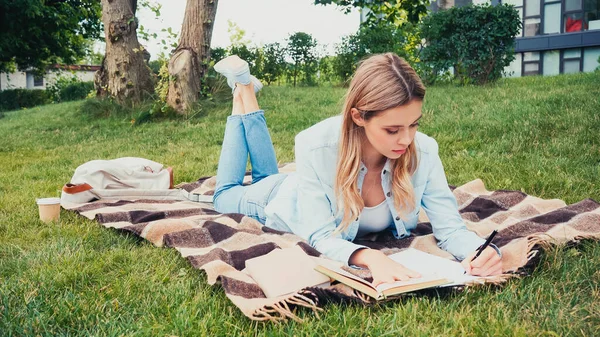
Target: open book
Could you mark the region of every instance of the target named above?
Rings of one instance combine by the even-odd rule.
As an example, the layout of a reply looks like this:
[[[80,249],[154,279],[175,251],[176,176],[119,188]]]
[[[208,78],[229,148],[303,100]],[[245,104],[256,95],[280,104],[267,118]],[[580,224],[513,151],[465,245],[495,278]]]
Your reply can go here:
[[[381,284],[375,287],[369,282],[355,275],[340,268],[334,264],[327,264],[321,263],[315,269],[333,279],[345,284],[378,300],[388,297],[422,289],[443,286],[460,285],[478,281],[481,278],[465,274],[465,270],[460,263],[430,254],[413,248],[409,248],[401,252],[388,256],[393,260],[401,264],[407,268],[415,271],[421,274],[421,278],[416,278],[405,281],[399,281],[392,283]]]

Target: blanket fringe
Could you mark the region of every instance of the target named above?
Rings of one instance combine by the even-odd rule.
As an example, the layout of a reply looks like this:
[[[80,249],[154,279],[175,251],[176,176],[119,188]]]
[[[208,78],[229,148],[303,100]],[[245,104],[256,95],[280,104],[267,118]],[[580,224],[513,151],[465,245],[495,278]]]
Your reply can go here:
[[[317,318],[320,318],[319,311],[323,311],[323,309],[319,307],[317,303],[303,294],[308,292],[301,290],[286,298],[272,304],[263,306],[263,307],[255,310],[252,315],[252,319],[264,321],[268,320],[274,322],[284,321],[289,318],[299,323],[303,323],[305,321],[295,314],[293,306],[300,306],[308,308],[312,310]]]
[[[515,274],[528,275],[533,267],[536,263],[536,260],[541,258],[540,253],[560,244],[560,241],[548,234],[542,233],[540,234],[535,234],[527,237],[527,263],[516,271]],[[579,235],[575,236],[571,239],[568,239],[563,242],[567,247],[576,245],[584,240],[592,240],[596,242],[600,241],[600,234],[588,234],[586,235]]]

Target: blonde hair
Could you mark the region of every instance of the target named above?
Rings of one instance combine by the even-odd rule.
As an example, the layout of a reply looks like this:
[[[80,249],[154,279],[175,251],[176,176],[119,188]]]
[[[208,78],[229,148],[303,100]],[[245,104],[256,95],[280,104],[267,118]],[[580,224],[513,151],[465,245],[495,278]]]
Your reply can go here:
[[[350,83],[345,99],[342,112],[343,118],[334,190],[336,195],[338,211],[343,210],[343,217],[341,223],[334,233],[339,233],[345,231],[353,220],[358,218],[364,206],[364,202],[358,190],[358,177],[362,158],[361,153],[364,129],[356,125],[351,116],[351,109],[356,107],[365,121],[380,114],[382,111],[404,105],[415,99],[420,101],[424,99],[426,89],[417,74],[406,61],[393,53],[386,53],[371,56],[361,61]],[[417,168],[417,154],[414,140],[409,146],[407,152],[393,162],[391,181],[391,189],[394,199],[394,206],[397,212],[402,216],[415,208],[414,193],[410,178]]]

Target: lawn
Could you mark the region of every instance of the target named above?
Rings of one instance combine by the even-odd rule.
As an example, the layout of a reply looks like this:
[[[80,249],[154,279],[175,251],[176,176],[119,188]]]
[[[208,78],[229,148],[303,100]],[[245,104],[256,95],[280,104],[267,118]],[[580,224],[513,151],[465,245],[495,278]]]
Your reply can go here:
[[[175,250],[158,248],[132,235],[104,228],[94,222],[64,211],[58,224],[42,224],[38,219],[35,197],[57,196],[62,185],[68,181],[77,166],[89,160],[136,156],[148,158],[174,167],[176,184],[215,173],[225,122],[232,106],[227,102],[211,104],[192,118],[132,125],[130,115],[93,119],[79,111],[82,101],[7,112],[0,122],[0,336],[59,335],[127,336],[278,335],[352,336],[356,335],[457,336],[600,336],[600,243],[587,242],[575,248],[556,247],[546,253],[531,277],[511,280],[503,288],[482,287],[448,295],[409,298],[368,308],[360,306],[327,305],[319,320],[309,309],[297,312],[307,322],[275,324],[250,321],[230,303],[219,286],[207,286],[204,273],[194,269]],[[513,189],[544,198],[559,198],[571,203],[587,198],[600,199],[600,72],[590,74],[504,79],[493,85],[481,87],[436,86],[428,89],[420,130],[437,139],[449,182],[456,186],[480,177],[489,189]],[[306,88],[266,87],[258,99],[266,113],[279,161],[293,161],[293,135],[316,122],[339,112],[344,94],[343,88]]]

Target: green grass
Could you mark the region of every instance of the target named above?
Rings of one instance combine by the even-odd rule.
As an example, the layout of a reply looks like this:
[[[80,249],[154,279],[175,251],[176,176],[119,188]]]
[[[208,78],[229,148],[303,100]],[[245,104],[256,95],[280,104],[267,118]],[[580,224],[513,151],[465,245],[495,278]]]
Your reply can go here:
[[[181,336],[218,335],[326,335],[345,336],[380,335],[433,336],[507,336],[600,335],[600,243],[587,242],[575,249],[555,248],[546,254],[531,277],[511,281],[500,289],[489,287],[468,290],[455,295],[411,298],[372,307],[328,305],[319,320],[308,310],[298,310],[307,323],[264,324],[247,319],[227,298],[219,286],[207,286],[204,273],[193,269],[174,249],[160,249],[134,236],[103,228],[94,222],[64,211],[58,224],[42,224],[37,218],[36,197],[56,196],[63,183],[68,182],[75,168],[87,160],[139,156],[174,166],[176,183],[215,174],[225,120],[231,108],[229,103],[212,104],[188,120],[155,122],[132,126],[130,116],[95,119],[84,118],[78,111],[82,101],[8,112],[0,122],[0,336],[69,335],[118,336],[124,335]],[[421,130],[437,139],[450,184],[458,185],[480,177],[490,189],[513,189],[544,198],[559,198],[571,203],[587,198],[600,199],[600,73],[561,76],[506,79],[486,87],[431,87],[427,94]],[[344,88],[298,88],[266,87],[259,99],[268,119],[279,161],[293,161],[293,135],[325,117],[339,113]]]

